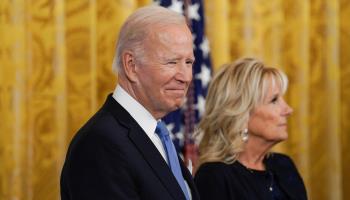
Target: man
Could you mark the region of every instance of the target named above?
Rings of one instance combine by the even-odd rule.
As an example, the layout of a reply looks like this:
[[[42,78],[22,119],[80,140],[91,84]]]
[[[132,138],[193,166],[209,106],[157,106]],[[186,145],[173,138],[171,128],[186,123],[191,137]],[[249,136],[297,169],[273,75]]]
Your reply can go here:
[[[139,9],[128,18],[122,27],[117,44],[117,51],[112,70],[118,72],[119,82],[113,94],[109,95],[104,105],[78,132],[71,142],[61,176],[61,200],[79,200],[100,199],[104,200],[137,199],[162,200],[173,199],[177,200],[186,199],[199,199],[190,173],[176,154],[172,157],[173,145],[171,141],[164,139],[167,135],[160,134],[168,131],[162,125],[161,118],[170,112],[178,109],[182,105],[188,88],[192,78],[192,66],[194,59],[191,33],[183,16],[167,9],[157,6],[150,6]]]

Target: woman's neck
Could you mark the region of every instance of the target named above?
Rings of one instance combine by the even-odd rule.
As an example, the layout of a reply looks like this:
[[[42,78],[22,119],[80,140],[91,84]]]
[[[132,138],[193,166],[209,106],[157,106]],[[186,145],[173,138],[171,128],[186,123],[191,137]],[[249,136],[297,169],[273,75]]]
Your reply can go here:
[[[272,144],[253,142],[255,141],[251,139],[253,138],[248,138],[251,140],[248,140],[244,147],[244,150],[240,153],[238,157],[238,161],[246,167],[251,169],[260,170],[266,170],[265,166],[264,162],[263,162],[266,155],[269,151],[273,145]]]

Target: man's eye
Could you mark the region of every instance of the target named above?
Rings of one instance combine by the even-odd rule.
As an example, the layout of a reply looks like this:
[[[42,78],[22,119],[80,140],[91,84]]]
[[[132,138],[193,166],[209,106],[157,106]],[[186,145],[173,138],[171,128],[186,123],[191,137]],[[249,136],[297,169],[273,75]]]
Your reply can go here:
[[[191,61],[186,61],[186,64],[194,65],[192,64],[195,62]]]
[[[166,64],[169,64],[174,65],[178,63],[175,61],[170,61]]]

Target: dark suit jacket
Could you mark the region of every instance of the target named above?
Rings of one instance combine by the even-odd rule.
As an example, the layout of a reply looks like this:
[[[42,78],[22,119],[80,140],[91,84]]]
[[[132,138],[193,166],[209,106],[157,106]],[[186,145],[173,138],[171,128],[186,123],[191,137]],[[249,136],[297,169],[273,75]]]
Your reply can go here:
[[[133,199],[162,200],[184,200],[185,197],[182,191],[170,169],[157,149],[143,130],[125,109],[110,95],[102,107],[77,133],[70,144],[61,176],[61,200],[110,200]],[[183,175],[191,190],[193,200],[200,199],[190,173],[180,158],[180,163]]]
[[[217,162],[213,162],[211,163],[205,163],[201,165],[196,174],[195,180],[200,196],[201,200],[214,200],[218,199],[223,200],[272,200],[272,194],[268,189],[268,185],[264,184],[261,180],[262,171],[257,171],[255,172],[247,169],[241,164],[237,162],[228,165],[228,164]],[[293,200],[306,200],[307,198],[306,190],[302,179],[297,170],[292,160],[288,156],[277,153],[272,153],[269,157],[264,160],[267,170],[271,172],[274,176],[274,180],[279,186],[286,196],[286,199]],[[261,174],[253,174],[259,172]]]

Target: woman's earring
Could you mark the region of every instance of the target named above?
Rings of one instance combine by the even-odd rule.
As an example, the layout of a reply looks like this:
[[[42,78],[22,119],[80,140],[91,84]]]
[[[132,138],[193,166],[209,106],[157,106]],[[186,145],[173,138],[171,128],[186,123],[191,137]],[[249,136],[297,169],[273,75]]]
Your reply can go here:
[[[241,133],[241,137],[243,142],[247,142],[247,141],[249,137],[248,133],[248,129],[246,127]]]

